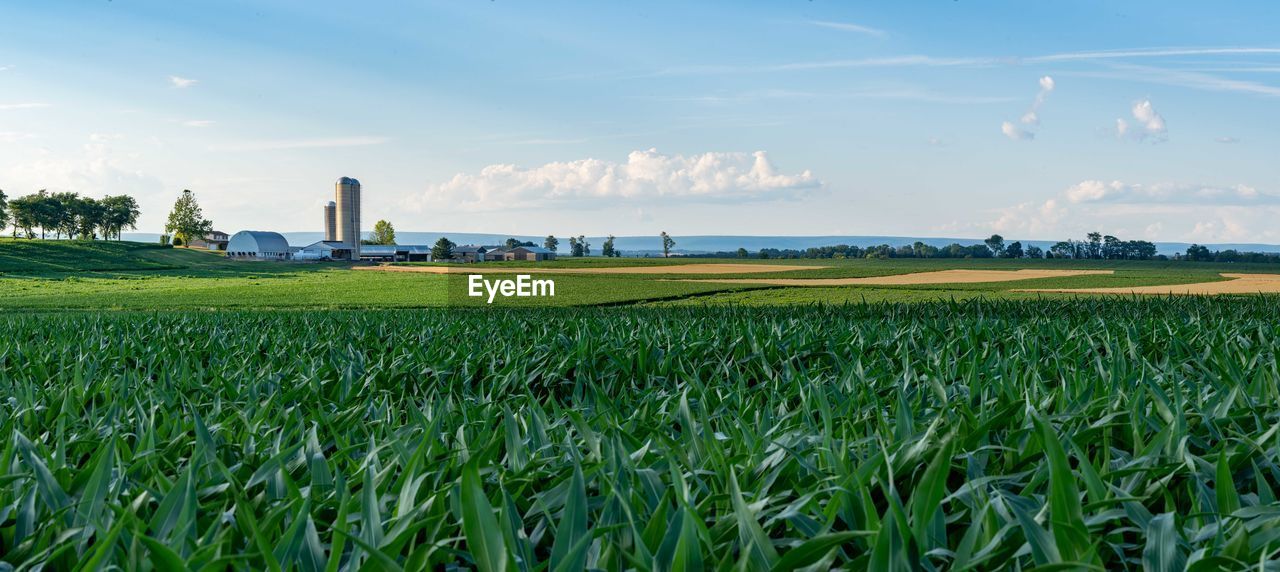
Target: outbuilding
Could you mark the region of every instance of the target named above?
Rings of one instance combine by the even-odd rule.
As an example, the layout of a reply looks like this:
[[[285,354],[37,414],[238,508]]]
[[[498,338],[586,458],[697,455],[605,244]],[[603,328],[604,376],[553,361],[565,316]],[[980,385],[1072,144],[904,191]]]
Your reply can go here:
[[[241,231],[233,235],[228,242],[226,250],[228,258],[268,260],[287,260],[290,256],[290,248],[286,239],[278,233],[266,231]]]

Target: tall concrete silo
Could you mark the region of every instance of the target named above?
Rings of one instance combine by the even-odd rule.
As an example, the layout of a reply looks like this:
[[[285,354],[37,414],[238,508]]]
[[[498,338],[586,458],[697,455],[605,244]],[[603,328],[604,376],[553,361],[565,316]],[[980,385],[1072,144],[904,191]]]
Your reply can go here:
[[[336,200],[336,220],[337,240],[347,244],[351,248],[353,260],[359,258],[361,233],[360,228],[360,201],[361,187],[358,180],[347,177],[342,177],[337,181],[335,190]]]
[[[324,208],[324,241],[338,241],[336,206],[336,202],[330,201]]]

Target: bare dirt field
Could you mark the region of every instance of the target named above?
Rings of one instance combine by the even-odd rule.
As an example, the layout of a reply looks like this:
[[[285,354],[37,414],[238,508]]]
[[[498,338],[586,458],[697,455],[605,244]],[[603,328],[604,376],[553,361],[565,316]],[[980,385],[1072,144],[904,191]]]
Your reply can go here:
[[[1280,274],[1252,274],[1222,273],[1221,276],[1232,279],[1224,281],[1169,285],[1129,287],[1073,289],[1029,289],[1020,291],[1037,292],[1082,293],[1139,294],[1215,295],[1224,294],[1241,294],[1280,293]]]
[[[737,264],[726,263],[711,263],[653,266],[581,268],[531,267],[487,267],[482,264],[474,264],[451,266],[396,266],[386,265],[353,267],[359,270],[402,272],[415,272],[439,274],[514,273],[600,274],[744,274],[818,269],[825,267],[810,265]]]
[[[689,281],[741,284],[752,284],[794,286],[885,285],[921,285],[998,282],[1098,274],[1113,274],[1113,270],[1065,270],[1043,269],[1022,269],[1014,271],[990,270],[969,270],[957,269],[929,272],[925,272],[861,278],[837,278],[815,279],[782,278],[710,279]]]

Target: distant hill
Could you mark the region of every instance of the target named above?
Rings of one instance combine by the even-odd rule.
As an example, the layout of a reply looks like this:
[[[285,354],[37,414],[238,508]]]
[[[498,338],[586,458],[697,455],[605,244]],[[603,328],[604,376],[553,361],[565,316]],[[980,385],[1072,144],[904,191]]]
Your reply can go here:
[[[697,254],[716,252],[732,252],[741,247],[753,253],[765,248],[790,249],[800,250],[812,247],[831,246],[841,244],[864,247],[886,244],[893,246],[908,245],[918,241],[934,246],[946,246],[956,242],[965,245],[982,243],[982,238],[887,236],[756,236],[734,235],[703,235],[699,236],[674,236],[677,243],[674,253]],[[488,245],[500,244],[510,237],[540,245],[545,237],[539,236],[431,231],[427,232],[404,231],[396,233],[399,244],[433,244],[439,237],[446,236],[456,243]],[[661,254],[661,244],[657,235],[649,236],[618,236],[614,245],[627,255],[637,256]],[[1231,249],[1258,252],[1280,252],[1280,245],[1244,243],[1204,244],[1212,250]],[[319,232],[284,232],[283,234],[292,246],[301,246],[321,240],[324,236]],[[1190,243],[1180,242],[1155,242],[1159,253],[1168,255],[1185,252]],[[1025,246],[1034,245],[1048,250],[1057,240],[1033,240],[1006,237],[1006,243],[1018,240]],[[145,233],[125,233],[125,238],[141,242],[156,243],[160,235]],[[598,254],[605,237],[592,236],[587,238],[594,254]],[[568,251],[567,236],[560,236],[560,251]]]
[[[140,243],[125,241],[73,241],[10,239],[0,238],[0,273],[28,273],[163,269],[180,267],[174,264],[144,255],[169,250],[154,243]]]

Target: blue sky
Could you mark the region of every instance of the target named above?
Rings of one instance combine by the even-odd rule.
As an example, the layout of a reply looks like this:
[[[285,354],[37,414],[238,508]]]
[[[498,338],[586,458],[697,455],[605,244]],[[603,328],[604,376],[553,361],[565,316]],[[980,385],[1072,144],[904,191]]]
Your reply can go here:
[[[1096,229],[1131,239],[1280,243],[1280,170],[1275,159],[1280,118],[1280,4],[1163,2],[700,2],[588,3],[515,1],[461,2],[44,1],[7,1],[0,9],[7,33],[0,35],[0,187],[12,196],[45,188],[94,194],[131,193],[143,203],[142,231],[157,232],[180,189],[192,188],[219,229],[317,230],[336,177],[361,178],[365,221],[387,218],[400,229],[535,234],[885,234],[1058,239]]]

